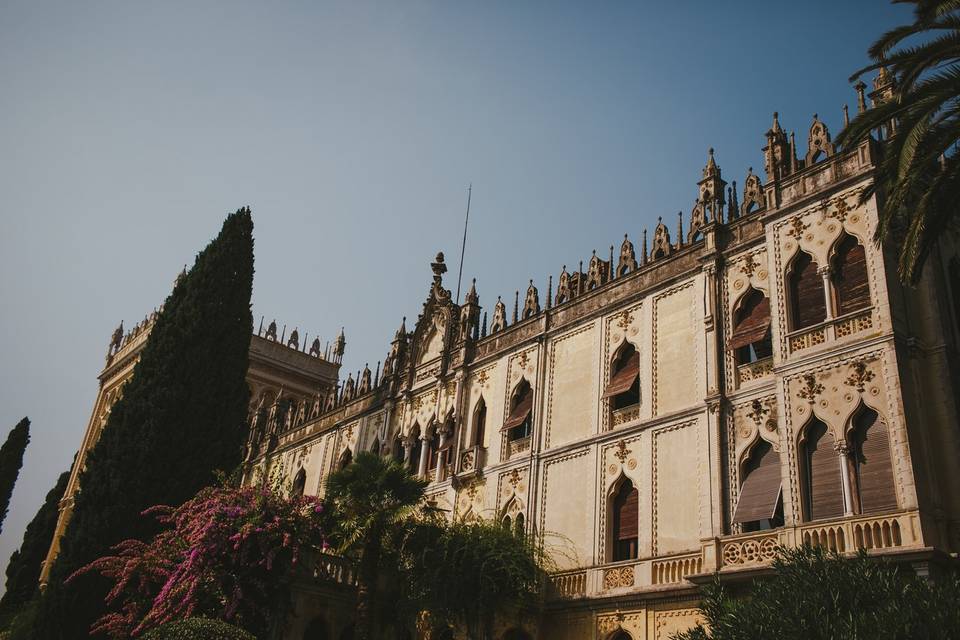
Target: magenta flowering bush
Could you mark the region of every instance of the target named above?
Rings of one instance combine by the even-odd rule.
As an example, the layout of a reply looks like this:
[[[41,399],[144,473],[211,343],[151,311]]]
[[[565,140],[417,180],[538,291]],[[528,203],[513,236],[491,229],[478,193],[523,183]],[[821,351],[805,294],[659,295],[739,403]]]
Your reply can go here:
[[[147,630],[173,620],[200,615],[220,619],[258,634],[265,631],[269,620],[287,596],[287,577],[306,551],[327,545],[323,533],[323,507],[317,497],[305,496],[288,498],[265,488],[210,487],[177,508],[158,506],[145,511],[167,527],[150,541],[127,540],[113,547],[114,555],[102,557],[79,570],[73,575],[95,572],[115,582],[106,599],[116,610],[100,618],[91,630],[115,638],[136,637]]]

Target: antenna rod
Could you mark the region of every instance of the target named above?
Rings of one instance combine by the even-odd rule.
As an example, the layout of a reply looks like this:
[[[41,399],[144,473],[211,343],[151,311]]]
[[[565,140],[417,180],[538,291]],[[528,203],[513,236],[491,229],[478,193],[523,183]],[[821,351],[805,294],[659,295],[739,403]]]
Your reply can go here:
[[[463,239],[458,277],[458,282],[456,300],[456,304],[459,304],[461,287],[463,263],[464,261],[465,247],[467,235],[467,229],[469,218],[469,214],[472,191],[472,183],[469,184],[468,191],[468,200],[467,204],[465,222]]]

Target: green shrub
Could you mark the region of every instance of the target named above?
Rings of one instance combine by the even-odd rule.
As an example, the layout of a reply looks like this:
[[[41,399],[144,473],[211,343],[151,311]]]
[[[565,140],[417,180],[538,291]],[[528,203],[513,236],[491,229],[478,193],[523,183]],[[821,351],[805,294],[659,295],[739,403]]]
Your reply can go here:
[[[165,624],[149,631],[142,636],[142,640],[256,640],[255,636],[239,628],[222,621],[205,618],[187,618]]]

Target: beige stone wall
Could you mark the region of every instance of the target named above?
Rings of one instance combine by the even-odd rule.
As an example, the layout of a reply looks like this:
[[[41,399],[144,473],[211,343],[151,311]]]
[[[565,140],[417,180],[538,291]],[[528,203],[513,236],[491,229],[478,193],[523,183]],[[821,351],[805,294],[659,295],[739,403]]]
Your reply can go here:
[[[545,442],[546,448],[555,447],[586,438],[596,432],[596,416],[598,400],[600,393],[598,389],[600,364],[599,335],[598,323],[591,322],[555,338],[550,345],[549,372]]]
[[[699,280],[685,282],[656,296],[653,300],[653,371],[652,379],[654,388],[653,413],[657,415],[670,413],[685,408],[702,399],[703,395],[700,382],[704,369],[703,362],[698,359],[698,347],[702,342],[702,306],[703,292]]]

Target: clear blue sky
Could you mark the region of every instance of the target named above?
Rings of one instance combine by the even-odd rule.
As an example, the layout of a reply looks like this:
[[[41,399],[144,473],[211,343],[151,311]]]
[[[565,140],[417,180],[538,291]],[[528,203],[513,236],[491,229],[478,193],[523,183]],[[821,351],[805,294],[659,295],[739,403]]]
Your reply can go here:
[[[662,214],[674,228],[677,210],[689,212],[709,146],[727,178],[741,183],[748,166],[762,170],[761,147],[775,109],[803,148],[813,112],[837,132],[844,102],[856,107],[847,76],[866,61],[865,48],[883,31],[908,20],[908,9],[879,1],[605,2],[299,2],[293,3],[199,2],[0,2],[0,299],[4,315],[0,341],[0,427],[4,433],[26,414],[32,419],[32,439],[0,541],[0,568],[20,542],[24,526],[79,445],[90,413],[109,335],[122,318],[129,327],[165,298],[179,269],[216,234],[225,213],[247,204],[253,207],[256,243],[255,314],[330,340],[343,324],[347,338],[344,375],[383,358],[403,314],[415,318],[430,286],[429,261],[443,249],[455,273],[468,182],[475,186],[464,278],[475,277],[485,310],[534,279],[544,296],[547,276],[620,242],[626,231],[635,239]]]

